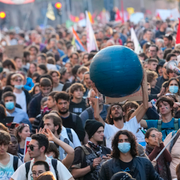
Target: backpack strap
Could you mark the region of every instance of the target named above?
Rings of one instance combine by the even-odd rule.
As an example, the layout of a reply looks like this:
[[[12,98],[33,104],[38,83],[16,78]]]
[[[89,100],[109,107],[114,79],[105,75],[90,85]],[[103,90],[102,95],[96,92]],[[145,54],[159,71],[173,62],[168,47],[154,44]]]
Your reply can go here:
[[[13,167],[14,171],[16,171],[18,167],[18,157],[17,156],[13,156]]]
[[[91,108],[90,107],[86,109],[88,113],[89,118],[87,119],[93,119],[93,112]]]
[[[158,120],[157,128],[160,133],[162,130],[162,120]]]
[[[55,159],[51,159],[51,162],[53,167],[55,171],[56,177],[57,180],[60,179],[58,177],[57,164],[57,160]]]
[[[179,125],[178,120],[176,117],[174,120],[174,130],[178,130],[179,129]]]
[[[25,163],[26,175],[26,179],[28,179],[28,175],[30,167],[31,161],[29,161]]]
[[[72,132],[70,128],[66,128],[66,131],[69,139],[73,144],[73,137]]]
[[[79,147],[83,148],[82,149],[85,155],[89,155],[90,154],[85,145],[83,145]]]

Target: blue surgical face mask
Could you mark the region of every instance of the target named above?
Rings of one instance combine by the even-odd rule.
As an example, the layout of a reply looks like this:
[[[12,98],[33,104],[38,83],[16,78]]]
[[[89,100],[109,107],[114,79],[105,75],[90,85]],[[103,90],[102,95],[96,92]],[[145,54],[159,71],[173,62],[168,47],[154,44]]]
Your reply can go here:
[[[55,158],[51,155],[52,156],[50,156],[47,158],[53,159]]]
[[[14,87],[18,89],[20,89],[25,85],[15,85]]]
[[[122,143],[118,143],[118,148],[122,153],[126,153],[129,152],[130,148],[131,148],[131,144],[128,142],[124,142]]]
[[[7,102],[6,101],[5,106],[7,110],[12,110],[14,107],[14,102]]]
[[[179,88],[177,87],[179,86],[169,86],[169,89],[170,93],[176,94],[177,93]]]

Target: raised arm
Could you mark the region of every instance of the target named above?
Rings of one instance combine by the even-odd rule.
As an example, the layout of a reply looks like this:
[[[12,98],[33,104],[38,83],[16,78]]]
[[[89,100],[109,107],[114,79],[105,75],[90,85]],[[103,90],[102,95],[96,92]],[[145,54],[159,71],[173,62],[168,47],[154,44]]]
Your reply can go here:
[[[43,129],[42,133],[46,135],[47,136],[49,141],[52,141],[64,149],[64,150],[67,154],[67,155],[62,161],[62,162],[66,167],[68,169],[70,168],[73,162],[74,158],[74,149],[70,146],[62,141],[56,137],[54,135],[48,128],[44,129]]]
[[[135,115],[138,122],[139,123],[143,117],[146,112],[148,108],[148,97],[147,82],[147,76],[145,71],[144,70],[144,75],[142,83],[142,92],[143,100],[143,104],[141,104],[135,112],[131,115],[130,119],[134,117]]]

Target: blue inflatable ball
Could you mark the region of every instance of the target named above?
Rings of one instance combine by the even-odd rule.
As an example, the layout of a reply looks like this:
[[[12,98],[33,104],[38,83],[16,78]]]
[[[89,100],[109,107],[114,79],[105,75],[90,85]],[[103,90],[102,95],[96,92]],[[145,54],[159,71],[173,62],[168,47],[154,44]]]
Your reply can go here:
[[[138,57],[136,53],[130,49],[126,47],[118,45],[117,46],[113,46],[103,49],[97,53],[94,57],[90,66],[90,76],[91,80],[95,83],[95,85],[99,92],[109,97],[123,97],[131,94],[137,91],[140,87],[141,82],[143,78],[143,69]]]

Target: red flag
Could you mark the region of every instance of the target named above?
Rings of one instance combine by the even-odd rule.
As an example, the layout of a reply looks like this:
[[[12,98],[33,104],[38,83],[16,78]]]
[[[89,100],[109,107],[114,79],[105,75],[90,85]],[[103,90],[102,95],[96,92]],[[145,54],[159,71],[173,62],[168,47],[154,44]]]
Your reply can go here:
[[[118,9],[116,12],[116,16],[115,21],[122,21],[121,14],[120,16],[120,11]]]
[[[180,44],[180,19],[179,17],[179,21],[178,28],[176,38],[176,44]]]
[[[31,3],[35,1],[36,0],[0,0],[0,2],[8,4],[22,4]]]
[[[121,6],[122,18],[122,23],[124,23],[124,11],[123,0],[121,0]]]
[[[161,18],[159,12],[158,12],[156,16],[156,19],[161,20]]]

